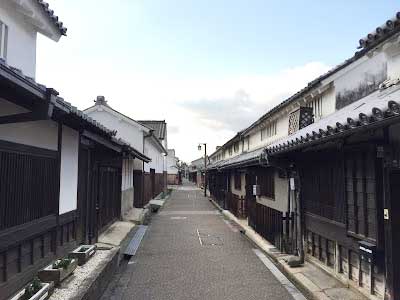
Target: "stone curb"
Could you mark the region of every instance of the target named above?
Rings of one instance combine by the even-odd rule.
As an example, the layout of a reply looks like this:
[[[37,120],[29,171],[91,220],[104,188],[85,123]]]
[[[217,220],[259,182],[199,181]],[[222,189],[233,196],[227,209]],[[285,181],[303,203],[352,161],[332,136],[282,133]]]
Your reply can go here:
[[[76,296],[69,300],[95,300],[100,298],[104,292],[107,287],[108,283],[112,278],[118,267],[120,248],[118,247],[114,247],[116,248],[109,250],[114,252],[111,259],[98,270],[93,276],[92,280],[86,285],[82,285],[82,291]]]
[[[86,285],[82,287],[82,291],[76,296],[69,300],[95,300],[100,299],[103,294],[107,288],[118,268],[122,259],[124,250],[128,245],[130,240],[139,227],[135,226],[130,231],[121,242],[119,246],[109,246],[113,248],[108,251],[113,251],[112,255],[110,260],[100,268],[94,272],[92,280]]]
[[[327,298],[322,298],[317,295],[301,282],[294,277],[292,273],[287,270],[287,266],[281,263],[276,255],[269,250],[276,247],[266,241],[256,233],[242,225],[235,216],[228,211],[221,208],[213,199],[209,198],[209,201],[226,217],[237,224],[242,230],[241,232],[253,243],[261,249],[274,263],[281,272],[302,292],[307,299],[314,300],[326,299]]]

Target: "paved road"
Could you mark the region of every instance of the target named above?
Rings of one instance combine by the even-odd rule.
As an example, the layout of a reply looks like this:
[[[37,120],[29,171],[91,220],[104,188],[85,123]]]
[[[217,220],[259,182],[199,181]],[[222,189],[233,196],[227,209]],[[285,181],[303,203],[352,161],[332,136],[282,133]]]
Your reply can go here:
[[[275,300],[289,300],[294,299],[289,292],[290,288],[285,288],[260,259],[256,254],[260,254],[250,242],[239,232],[237,227],[223,218],[207,199],[202,196],[202,191],[187,184],[174,191],[161,212],[154,216],[146,234],[137,253],[114,279],[101,299],[173,300],[188,299],[196,299],[219,300],[223,299],[238,300],[262,299]]]

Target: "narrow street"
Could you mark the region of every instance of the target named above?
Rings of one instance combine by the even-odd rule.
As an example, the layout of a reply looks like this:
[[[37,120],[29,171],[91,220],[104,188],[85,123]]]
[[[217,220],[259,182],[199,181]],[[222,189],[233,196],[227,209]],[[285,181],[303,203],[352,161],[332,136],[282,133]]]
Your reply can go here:
[[[236,226],[225,219],[203,195],[202,191],[187,183],[172,192],[171,196],[162,210],[158,214],[154,215],[137,253],[114,277],[102,299],[136,299],[140,300],[155,299],[159,300],[164,299],[267,299],[272,300],[305,299],[269,261],[266,257],[241,234]]]

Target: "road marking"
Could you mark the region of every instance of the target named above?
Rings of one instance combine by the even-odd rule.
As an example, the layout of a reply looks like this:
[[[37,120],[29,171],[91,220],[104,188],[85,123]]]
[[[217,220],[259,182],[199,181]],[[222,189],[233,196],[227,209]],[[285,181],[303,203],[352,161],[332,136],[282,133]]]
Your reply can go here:
[[[219,215],[220,213],[220,212],[215,210],[211,211],[177,211],[165,210],[160,212],[157,214],[162,216],[173,215]]]
[[[199,241],[201,246],[203,246],[202,240],[201,239],[200,234],[198,229],[196,229]]]
[[[188,218],[184,216],[176,216],[174,217],[170,217],[171,220],[183,220]]]
[[[238,231],[238,229],[233,226],[228,220],[224,219],[223,220],[226,224],[233,232],[237,233]]]
[[[304,296],[287,278],[273,263],[261,250],[257,249],[253,249],[253,251],[262,262],[271,272],[285,288],[292,296],[295,300],[307,300]]]

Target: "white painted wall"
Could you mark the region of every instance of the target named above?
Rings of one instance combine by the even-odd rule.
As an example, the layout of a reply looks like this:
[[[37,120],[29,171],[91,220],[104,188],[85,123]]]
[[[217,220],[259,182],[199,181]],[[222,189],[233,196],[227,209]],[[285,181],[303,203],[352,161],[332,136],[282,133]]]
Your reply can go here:
[[[148,130],[144,132],[140,125],[136,126],[131,123],[123,117],[117,117],[116,113],[112,113],[105,108],[99,106],[95,106],[85,111],[89,116],[101,123],[108,128],[117,130],[117,137],[122,139],[129,143],[132,147],[141,152],[144,152],[143,136],[148,133]],[[134,162],[134,170],[143,170],[143,164],[140,160],[136,159]]]
[[[0,124],[0,140],[3,140],[21,144],[43,148],[53,150],[57,150],[58,144],[57,140],[58,138],[58,125],[54,121],[47,120],[37,121],[20,123],[10,124]],[[23,108],[15,105],[5,100],[0,99],[0,116],[19,113],[27,111]]]
[[[24,72],[24,74],[31,77],[35,77],[36,61],[36,45],[37,31],[30,23],[26,22],[23,15],[17,11],[14,5],[9,0],[0,0],[0,20],[8,26],[8,39],[7,62],[10,65],[20,69]]]
[[[68,127],[64,126],[63,125],[62,129],[61,158],[60,185],[60,194],[59,213],[62,214],[76,209],[77,207],[78,172],[79,140],[79,132],[76,131]]]
[[[275,189],[275,198],[273,199],[266,197],[262,196],[262,197],[257,196],[256,201],[261,204],[274,209],[282,212],[286,212],[287,210],[288,196],[288,179],[282,178],[280,178],[277,171],[275,171],[274,187]]]
[[[177,158],[174,156],[167,155],[167,173],[170,174],[178,174],[177,162]]]
[[[133,187],[133,176],[134,164],[134,160],[132,159],[124,159],[122,165],[122,181],[121,185],[122,191],[129,189]]]
[[[236,189],[235,186],[234,178],[234,174],[231,174],[230,183],[231,187],[230,188],[232,193],[240,197],[241,196],[245,197],[246,193],[245,186],[246,185],[245,180],[245,175],[243,172],[241,175],[241,187],[240,189]]]
[[[162,174],[166,169],[166,167],[165,156],[161,154],[160,150],[159,149],[152,140],[151,138],[146,138],[145,141],[144,150],[144,154],[152,159],[152,161],[144,164],[144,171],[146,172],[150,172],[150,169],[155,169],[155,173],[159,173]]]

